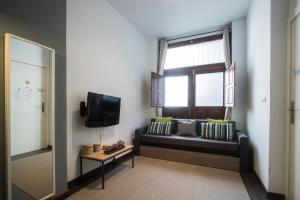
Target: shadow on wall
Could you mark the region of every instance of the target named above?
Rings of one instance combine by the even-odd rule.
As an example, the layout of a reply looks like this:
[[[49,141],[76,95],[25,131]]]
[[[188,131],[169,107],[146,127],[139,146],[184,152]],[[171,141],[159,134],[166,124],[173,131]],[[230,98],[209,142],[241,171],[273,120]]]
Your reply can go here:
[[[253,109],[253,90],[252,86],[253,80],[253,66],[248,67],[246,68],[246,72],[245,81],[246,87],[245,87],[247,92],[246,93],[246,111],[247,113]],[[249,137],[250,147],[249,153],[250,161],[250,165],[252,169],[254,165],[254,156],[253,156],[255,152],[254,152],[256,148],[254,148],[252,143],[251,142],[251,137]],[[246,114],[245,118],[246,124],[246,134],[250,135],[249,134],[249,132],[247,124],[248,118],[249,118],[247,114]]]
[[[245,78],[247,79],[245,80],[247,92],[246,95],[247,93],[246,99],[247,101],[246,102],[247,104],[246,111],[251,111],[253,108],[253,101],[252,103],[253,99],[252,100],[253,96],[253,87],[252,89],[253,81],[253,66],[248,66],[246,70],[247,72]],[[246,122],[247,120],[247,115],[246,117]]]
[[[79,111],[75,111],[74,113],[73,111],[72,122],[72,155],[77,157],[73,158],[76,159],[76,174],[78,175],[80,171],[80,152],[82,145],[87,144],[101,143],[100,142],[100,130],[101,132],[101,136],[102,144],[106,141],[108,141],[115,137],[115,126],[108,127],[102,128],[89,128],[85,126],[85,118],[80,116],[80,115]],[[85,161],[83,167],[84,165],[85,172],[92,170],[94,168],[99,166],[99,163],[92,161],[87,160]]]
[[[102,128],[89,128],[85,126],[85,118],[80,116],[79,111],[75,111],[73,114],[72,121],[72,149],[78,152],[83,144],[88,144],[92,142],[97,143],[95,142],[99,143],[100,141],[100,132],[101,130],[102,138],[102,142],[106,140],[114,137],[115,133],[115,126],[113,126]]]

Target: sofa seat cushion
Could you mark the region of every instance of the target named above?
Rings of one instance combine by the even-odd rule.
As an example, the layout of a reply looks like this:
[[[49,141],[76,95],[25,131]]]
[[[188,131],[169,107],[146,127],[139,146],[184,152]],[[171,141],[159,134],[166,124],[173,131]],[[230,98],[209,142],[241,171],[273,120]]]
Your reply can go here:
[[[158,144],[162,144],[179,146],[186,147],[200,148],[216,150],[234,151],[238,151],[239,147],[237,141],[221,141],[206,139],[199,137],[187,137],[174,135],[168,136],[161,136],[144,134],[141,137],[141,143],[146,142]]]

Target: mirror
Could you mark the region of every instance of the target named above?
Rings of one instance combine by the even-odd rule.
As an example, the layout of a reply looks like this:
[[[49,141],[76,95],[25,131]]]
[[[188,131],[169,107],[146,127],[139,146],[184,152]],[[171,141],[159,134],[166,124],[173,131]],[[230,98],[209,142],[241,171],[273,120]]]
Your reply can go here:
[[[55,185],[54,168],[55,164],[54,153],[55,148],[54,139],[54,63],[55,50],[34,42],[9,34],[5,34],[5,123],[6,137],[7,159],[7,177],[8,199],[12,200],[43,199],[47,199],[55,194]]]

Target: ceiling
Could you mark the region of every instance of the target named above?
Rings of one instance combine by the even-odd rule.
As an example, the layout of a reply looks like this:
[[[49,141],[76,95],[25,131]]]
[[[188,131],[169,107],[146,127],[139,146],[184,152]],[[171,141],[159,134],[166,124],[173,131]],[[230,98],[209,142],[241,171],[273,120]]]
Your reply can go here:
[[[123,16],[145,35],[151,37],[168,37],[201,30],[226,24],[235,19],[245,16],[249,6],[250,0],[108,0],[112,6],[116,8]]]

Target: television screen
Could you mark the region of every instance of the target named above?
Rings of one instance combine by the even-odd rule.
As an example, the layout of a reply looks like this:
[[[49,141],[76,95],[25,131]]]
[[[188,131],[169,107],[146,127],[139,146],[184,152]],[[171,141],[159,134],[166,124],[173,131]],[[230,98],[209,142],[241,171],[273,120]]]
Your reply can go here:
[[[92,92],[88,92],[87,103],[87,109],[86,113],[87,115],[86,122],[86,126],[89,127],[99,127],[110,126],[115,125],[119,123],[121,98],[106,95],[93,93]]]

